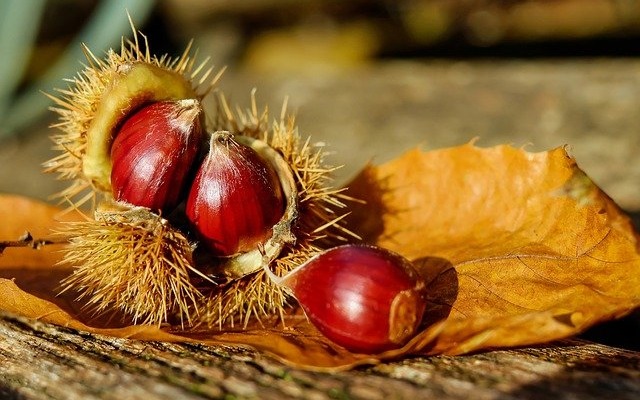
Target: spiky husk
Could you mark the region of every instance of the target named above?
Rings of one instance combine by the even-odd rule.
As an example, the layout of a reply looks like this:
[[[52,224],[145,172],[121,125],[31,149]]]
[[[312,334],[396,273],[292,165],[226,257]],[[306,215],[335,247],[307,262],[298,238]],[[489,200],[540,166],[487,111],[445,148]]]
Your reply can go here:
[[[84,301],[87,307],[98,313],[113,309],[119,310],[131,318],[133,323],[161,324],[177,318],[180,324],[191,324],[193,315],[204,298],[191,281],[198,272],[192,268],[192,246],[182,233],[170,225],[168,221],[144,208],[120,204],[115,208],[96,211],[94,219],[66,224],[60,234],[70,238],[62,263],[74,266],[74,273],[62,281],[63,291],[75,291],[79,293],[78,299]]]
[[[74,266],[76,272],[62,283],[65,290],[74,290],[80,293],[79,297],[98,313],[113,308],[123,311],[135,322],[158,324],[174,319],[183,324],[190,324],[196,301],[203,296],[192,284],[190,276],[196,273],[191,258],[191,246],[184,235],[158,216],[138,210],[96,211],[93,220],[69,224],[63,233],[70,241],[65,257],[65,262]],[[51,109],[59,115],[59,122],[53,125],[58,131],[52,137],[54,149],[61,153],[44,164],[45,172],[58,173],[59,179],[70,181],[70,185],[55,196],[75,209],[90,201],[93,210],[112,201],[110,191],[98,186],[85,174],[90,142],[89,134],[97,125],[101,137],[112,140],[113,132],[95,124],[96,116],[104,102],[112,101],[110,94],[116,80],[135,66],[146,66],[167,72],[178,86],[186,88],[189,96],[201,99],[212,89],[223,71],[209,79],[212,70],[207,59],[197,65],[190,44],[179,58],[152,56],[145,36],[137,33],[132,23],[133,39],[129,40],[122,39],[120,51],[109,50],[104,59],[99,59],[85,45],[84,50],[87,60],[83,70],[68,81],[69,87],[49,96],[56,104]],[[132,107],[143,105],[134,103],[156,98],[152,93],[142,98],[123,99]]]
[[[58,174],[58,179],[71,181],[69,186],[54,196],[62,201],[77,207],[89,201],[96,205],[96,196],[101,193],[93,187],[91,180],[83,176],[83,158],[87,149],[87,135],[98,107],[118,71],[126,64],[146,63],[183,76],[186,82],[193,87],[199,98],[204,97],[211,89],[221,74],[222,70],[207,84],[203,85],[208,79],[213,69],[208,66],[208,59],[196,65],[195,58],[191,54],[191,45],[188,46],[180,57],[172,58],[166,55],[159,57],[151,55],[146,38],[142,34],[142,44],[137,33],[132,24],[133,40],[122,39],[120,53],[110,49],[103,60],[94,55],[88,47],[83,46],[87,62],[83,70],[74,77],[67,80],[69,84],[68,89],[56,89],[56,95],[46,94],[55,104],[50,109],[59,115],[59,121],[51,126],[59,131],[51,136],[54,146],[54,150],[59,151],[59,155],[43,164],[45,172]]]
[[[221,93],[217,100],[218,108],[213,128],[253,137],[262,140],[281,153],[293,171],[299,195],[299,216],[294,228],[295,244],[285,246],[282,255],[276,259],[271,266],[277,275],[282,275],[302,264],[312,256],[331,246],[358,237],[344,226],[343,219],[347,214],[339,212],[346,206],[345,201],[355,200],[344,194],[344,190],[331,187],[332,173],[338,168],[325,165],[326,152],[323,145],[312,145],[309,139],[302,141],[293,117],[286,114],[286,100],[279,118],[270,121],[268,110],[259,111],[253,91],[250,109],[231,108]],[[283,316],[290,296],[280,287],[269,279],[263,271],[255,273],[211,289],[207,296],[207,300],[199,315],[200,323],[219,328],[245,326],[253,319],[261,320],[273,316]]]
[[[191,245],[183,234],[157,215],[138,209],[96,212],[95,219],[69,224],[65,233],[71,239],[63,262],[75,266],[75,272],[63,282],[64,290],[78,292],[80,298],[98,313],[114,308],[126,313],[135,323],[158,324],[177,321],[183,325],[202,324],[223,329],[274,316],[283,316],[288,300],[287,294],[261,271],[220,285],[206,284],[207,278],[198,274],[191,257]],[[218,110],[211,123],[211,130],[224,130],[262,140],[281,153],[292,169],[299,194],[298,219],[295,228],[296,244],[287,245],[279,258],[270,267],[278,274],[284,274],[337,241],[343,241],[355,236],[343,226],[341,210],[347,198],[342,190],[330,187],[331,173],[336,169],[324,165],[325,149],[320,145],[312,145],[309,140],[301,140],[293,117],[286,116],[286,102],[280,117],[271,122],[267,110],[259,111],[253,94],[250,110],[231,109],[221,94],[217,100]],[[123,40],[119,54],[111,49],[104,60],[98,59],[88,48],[84,48],[88,63],[76,77],[69,80],[71,87],[49,96],[56,104],[51,110],[59,114],[59,122],[52,126],[60,131],[52,138],[59,155],[45,164],[45,171],[59,174],[60,179],[72,181],[70,185],[56,196],[75,208],[89,201],[95,205],[111,201],[108,191],[102,198],[95,198],[102,193],[83,173],[83,158],[87,151],[87,133],[90,129],[96,112],[112,81],[112,76],[126,65],[134,63],[146,63],[183,76],[202,97],[214,86],[222,71],[214,77],[204,91],[198,89],[207,79],[212,70],[205,68],[207,61],[196,65],[188,47],[179,58],[151,56],[145,37],[142,46],[134,28],[133,40]]]

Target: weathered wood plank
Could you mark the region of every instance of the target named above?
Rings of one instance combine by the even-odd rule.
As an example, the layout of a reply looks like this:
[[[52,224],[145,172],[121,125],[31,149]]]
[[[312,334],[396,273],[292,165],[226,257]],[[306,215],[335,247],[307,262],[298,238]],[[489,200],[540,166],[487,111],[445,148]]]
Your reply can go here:
[[[562,341],[551,346],[496,351],[462,357],[419,357],[335,374],[305,371],[285,366],[258,353],[233,347],[214,347],[201,345],[146,342],[88,334],[3,313],[0,317],[0,397],[12,399],[151,399],[248,398],[367,399],[422,398],[457,399],[529,398],[640,399],[640,353],[577,340]]]

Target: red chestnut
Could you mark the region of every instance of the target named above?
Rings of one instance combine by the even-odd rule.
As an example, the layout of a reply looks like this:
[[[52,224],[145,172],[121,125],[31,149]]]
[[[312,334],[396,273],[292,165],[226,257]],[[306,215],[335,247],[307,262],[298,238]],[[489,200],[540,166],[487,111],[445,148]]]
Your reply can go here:
[[[310,321],[329,339],[351,351],[363,353],[376,353],[400,347],[413,337],[421,321],[425,308],[425,284],[408,260],[397,254],[381,248],[361,245],[345,245],[330,249],[314,257],[284,277],[278,278],[264,265],[266,273],[278,283],[288,288],[302,307]]]
[[[157,102],[145,106],[128,117],[117,132],[111,148],[111,158],[112,162],[111,183],[114,196],[117,200],[152,209],[169,211],[177,206],[183,199],[183,195],[188,178],[200,150],[203,136],[200,119],[201,107],[199,101],[194,98],[185,100]]]
[[[217,132],[212,135],[208,154],[197,172],[187,199],[186,215],[201,240],[215,256],[229,256],[253,250],[271,236],[273,227],[283,215],[285,204],[282,190],[275,170],[250,147],[235,141],[233,135],[227,132]]]

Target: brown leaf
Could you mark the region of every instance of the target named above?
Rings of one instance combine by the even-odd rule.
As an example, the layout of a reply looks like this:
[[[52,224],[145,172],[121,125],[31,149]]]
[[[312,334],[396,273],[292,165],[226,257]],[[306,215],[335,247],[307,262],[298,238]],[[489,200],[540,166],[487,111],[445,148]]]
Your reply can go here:
[[[607,196],[578,168],[574,160],[561,148],[543,153],[530,153],[506,145],[484,149],[469,145],[425,153],[415,150],[398,159],[379,167],[368,167],[352,182],[350,195],[372,199],[368,208],[355,209],[351,224],[367,228],[358,230],[368,241],[396,251],[414,260],[427,275],[433,269],[423,263],[433,257],[449,260],[451,267],[431,281],[430,309],[449,312],[446,318],[428,327],[414,342],[411,351],[457,354],[489,348],[540,343],[575,334],[598,322],[624,315],[640,305],[640,258],[637,239],[629,220]]]
[[[640,305],[640,258],[637,239],[628,220],[612,201],[593,184],[562,148],[543,153],[532,153],[506,146],[482,149],[469,145],[426,153],[416,150],[379,167],[369,166],[352,182],[349,194],[367,201],[367,205],[354,205],[349,226],[367,240],[410,257],[429,284],[429,305],[422,332],[402,349],[374,356],[353,354],[327,341],[297,312],[287,317],[285,329],[281,325],[251,326],[245,330],[184,332],[147,326],[125,326],[115,316],[92,317],[70,295],[56,296],[59,280],[71,271],[63,266],[53,267],[60,255],[54,250],[7,249],[0,259],[0,309],[89,332],[146,340],[189,341],[254,347],[285,362],[304,368],[337,370],[411,353],[457,354],[491,348],[539,343],[572,335],[600,321],[620,316]],[[0,196],[0,240],[14,240],[26,230],[43,237],[56,225],[56,208],[16,196]]]

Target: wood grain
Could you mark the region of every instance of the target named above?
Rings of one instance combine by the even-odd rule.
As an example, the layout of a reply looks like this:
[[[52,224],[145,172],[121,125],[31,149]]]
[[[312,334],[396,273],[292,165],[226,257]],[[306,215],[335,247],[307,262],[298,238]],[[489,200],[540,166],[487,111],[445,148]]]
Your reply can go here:
[[[482,399],[565,398],[598,399],[606,398],[627,399],[640,399],[640,353],[574,339],[542,347],[495,351],[460,357],[419,357],[334,374],[305,371],[284,366],[257,353],[232,347],[146,342],[88,334],[27,319],[7,313],[0,313],[0,398],[19,399],[161,399],[253,398],[272,399],[295,398],[316,399]]]

